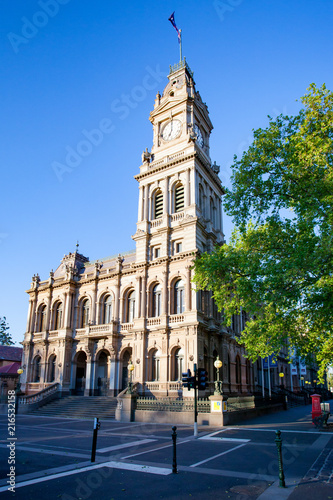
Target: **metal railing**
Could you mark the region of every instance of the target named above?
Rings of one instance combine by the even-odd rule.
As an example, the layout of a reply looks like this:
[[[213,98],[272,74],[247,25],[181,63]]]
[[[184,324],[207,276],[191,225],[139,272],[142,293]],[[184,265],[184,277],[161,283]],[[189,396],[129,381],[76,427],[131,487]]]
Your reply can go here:
[[[184,412],[194,411],[194,401],[191,399],[185,399],[158,398],[158,399],[150,397],[138,397],[136,403],[136,410],[157,411]],[[211,403],[208,399],[200,398],[198,400],[198,413],[210,413]]]

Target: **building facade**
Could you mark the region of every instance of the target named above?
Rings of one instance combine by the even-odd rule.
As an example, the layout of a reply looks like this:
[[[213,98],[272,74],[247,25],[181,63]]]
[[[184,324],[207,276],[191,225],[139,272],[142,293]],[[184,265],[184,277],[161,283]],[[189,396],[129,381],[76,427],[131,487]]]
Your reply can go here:
[[[92,395],[116,395],[128,385],[128,361],[134,363],[133,382],[137,383],[139,393],[164,397],[181,395],[181,373],[194,366],[205,367],[212,385],[216,374],[213,364],[218,354],[223,363],[221,371],[225,393],[252,393],[258,378],[257,367],[244,358],[244,349],[236,342],[246,320],[245,314],[235,317],[232,328],[221,327],[221,318],[208,292],[197,292],[191,280],[193,260],[198,252],[211,251],[216,244],[224,244],[221,201],[224,193],[219,176],[219,167],[211,162],[209,142],[213,127],[207,108],[195,86],[192,72],[185,60],[170,68],[167,84],[162,95],[157,94],[150,118],[153,129],[153,143],[151,151],[144,151],[139,173],[135,176],[139,189],[138,222],[133,239],[137,245],[134,252],[91,262],[77,251],[64,256],[59,267],[43,282],[38,275],[33,277],[29,295],[29,311],[24,343],[24,373],[21,377],[22,388],[27,394],[36,392],[58,381],[65,393]]]

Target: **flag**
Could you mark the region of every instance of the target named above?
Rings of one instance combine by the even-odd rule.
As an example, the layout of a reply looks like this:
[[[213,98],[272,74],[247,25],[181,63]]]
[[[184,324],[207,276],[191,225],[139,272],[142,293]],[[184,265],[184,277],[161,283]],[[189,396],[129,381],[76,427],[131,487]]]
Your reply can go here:
[[[171,16],[170,16],[168,20],[169,20],[176,30],[178,35],[178,40],[180,44],[181,42],[181,34],[175,22],[174,13],[176,12],[173,12]]]

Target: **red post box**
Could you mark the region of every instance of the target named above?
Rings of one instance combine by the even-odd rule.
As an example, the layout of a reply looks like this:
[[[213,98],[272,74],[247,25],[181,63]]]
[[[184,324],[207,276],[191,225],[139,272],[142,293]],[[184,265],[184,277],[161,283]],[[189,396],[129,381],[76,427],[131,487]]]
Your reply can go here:
[[[321,398],[321,396],[317,394],[313,394],[312,396],[311,394],[312,402],[312,419],[313,419],[322,415],[322,412],[320,404]]]

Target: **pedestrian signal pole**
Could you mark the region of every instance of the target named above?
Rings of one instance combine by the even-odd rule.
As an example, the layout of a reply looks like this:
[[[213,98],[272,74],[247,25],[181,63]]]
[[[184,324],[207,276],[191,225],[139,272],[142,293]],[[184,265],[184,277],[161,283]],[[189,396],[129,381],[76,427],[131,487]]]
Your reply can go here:
[[[198,385],[197,380],[197,365],[198,364],[194,363],[194,381],[195,379],[194,388],[194,437],[197,437],[198,434],[197,419],[198,412],[197,407],[197,389]]]

